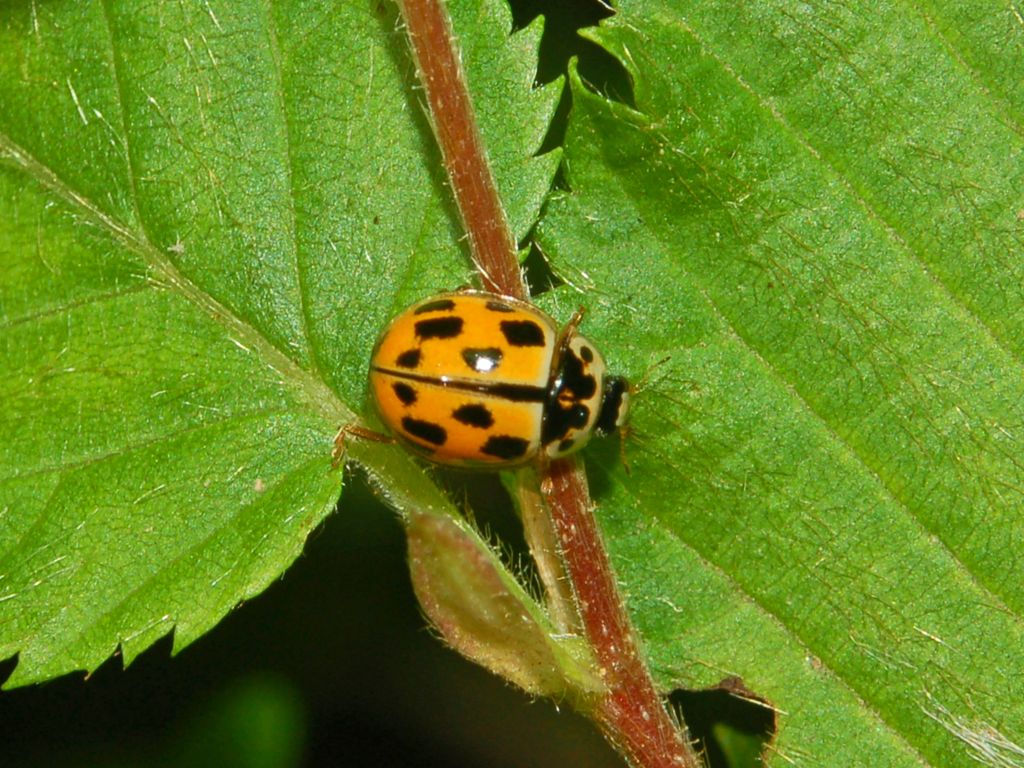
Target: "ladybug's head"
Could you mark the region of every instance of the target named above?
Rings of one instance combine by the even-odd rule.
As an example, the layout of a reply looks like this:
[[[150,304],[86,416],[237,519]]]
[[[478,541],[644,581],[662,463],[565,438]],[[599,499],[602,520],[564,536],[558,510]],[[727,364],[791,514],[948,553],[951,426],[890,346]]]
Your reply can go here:
[[[595,430],[600,434],[607,435],[624,426],[628,420],[630,405],[630,385],[624,377],[618,376],[607,376],[604,381],[603,394],[601,406],[595,426]]]

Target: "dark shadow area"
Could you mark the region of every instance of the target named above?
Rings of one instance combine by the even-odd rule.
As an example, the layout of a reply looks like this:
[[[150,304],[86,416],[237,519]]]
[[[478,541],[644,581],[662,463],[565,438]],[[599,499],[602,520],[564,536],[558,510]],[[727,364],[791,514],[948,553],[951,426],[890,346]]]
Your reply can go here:
[[[614,9],[607,4],[591,0],[510,0],[515,28],[524,28],[538,16],[544,16],[545,27],[540,49],[536,82],[541,85],[551,82],[567,73],[569,60],[576,57],[581,78],[597,92],[627,104],[633,105],[633,90],[628,74],[620,62],[600,46],[578,34],[580,29],[599,25],[601,21],[615,15]]]
[[[534,240],[534,233],[532,229],[527,237],[528,253],[525,259],[521,262],[523,274],[531,297],[535,297],[558,287],[564,283],[558,275],[553,272],[551,266],[542,253]]]
[[[635,107],[632,82],[622,63],[600,46],[580,35],[580,29],[596,26],[616,13],[608,4],[592,0],[508,0],[513,16],[513,27],[518,30],[527,26],[539,16],[544,17],[544,29],[539,49],[538,65],[535,83],[545,85],[568,75],[570,61],[574,59],[581,79],[589,88],[609,98]],[[534,242],[532,230],[519,246],[529,252],[523,264],[526,280],[532,296],[537,296],[562,284]],[[541,155],[564,145],[569,117],[572,107],[572,93],[566,81],[548,130],[536,154]],[[555,189],[568,190],[563,170],[559,169],[552,184]]]
[[[688,725],[691,736],[704,754],[709,768],[753,768],[762,764],[761,757],[766,747],[774,738],[777,726],[775,713],[768,704],[751,692],[737,679],[725,679],[715,688],[703,690],[678,689],[669,696],[670,703]]]
[[[0,660],[0,686],[7,680],[15,668],[17,663],[17,657],[13,657],[9,659]]]
[[[536,83],[543,84],[551,82],[565,73],[569,59],[574,56],[587,58],[594,53],[591,49],[595,45],[579,37],[576,33],[580,28],[597,25],[601,20],[614,14],[613,10],[605,4],[594,0],[508,0],[513,14],[513,25],[515,29],[521,29],[529,25],[539,16],[544,16],[545,29],[540,48]]]
[[[590,723],[563,707],[531,699],[445,648],[425,625],[409,585],[403,533],[395,518],[357,478],[348,482],[342,507],[309,539],[305,554],[266,593],[237,609],[208,634],[172,659],[169,637],[145,652],[125,671],[118,657],[107,662],[87,680],[77,673],[46,684],[0,692],[0,728],[5,768],[36,766],[205,766],[413,766],[563,768],[568,765],[621,768],[621,763]],[[490,520],[484,524],[498,529],[504,542],[515,538],[515,523]],[[486,486],[466,490],[478,511],[489,505],[478,496],[496,490]],[[282,754],[275,763],[250,754],[253,741],[278,745],[276,750],[261,746],[260,755]],[[226,750],[225,731],[237,734]]]
[[[508,0],[513,14],[514,29],[522,29],[539,16],[544,16],[544,32],[540,44],[536,84],[546,84],[568,74],[569,61],[575,57],[580,78],[589,88],[611,99],[635,106],[632,82],[622,63],[600,46],[578,34],[579,30],[597,25],[616,13],[608,4],[591,0]],[[542,154],[564,143],[566,125],[571,106],[571,93],[567,87],[563,93],[550,128],[538,153]]]

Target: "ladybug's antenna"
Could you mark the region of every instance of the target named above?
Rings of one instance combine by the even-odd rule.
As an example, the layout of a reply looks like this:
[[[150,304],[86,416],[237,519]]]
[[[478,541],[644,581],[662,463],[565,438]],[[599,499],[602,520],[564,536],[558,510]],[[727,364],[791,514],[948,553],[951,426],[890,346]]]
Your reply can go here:
[[[573,314],[567,323],[560,331],[556,340],[552,362],[552,376],[556,375],[560,368],[562,357],[571,339],[576,335],[581,324],[585,313],[585,308],[580,306]]]
[[[581,305],[573,314],[563,330],[562,333],[566,340],[567,340],[576,334],[585,314],[585,308]]]
[[[631,383],[629,389],[630,394],[639,394],[649,385],[652,374],[659,368],[671,360],[671,355],[668,355],[656,361],[650,365],[644,373],[640,380],[635,383]]]

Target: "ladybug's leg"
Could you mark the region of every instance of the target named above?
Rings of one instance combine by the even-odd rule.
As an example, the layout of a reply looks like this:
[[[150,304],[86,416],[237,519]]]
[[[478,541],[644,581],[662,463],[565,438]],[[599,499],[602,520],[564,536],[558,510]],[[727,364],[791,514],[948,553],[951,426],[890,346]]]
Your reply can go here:
[[[555,350],[556,359],[553,361],[556,365],[559,361],[558,359],[571,338],[576,335],[579,327],[583,321],[584,311],[584,307],[580,306],[573,314],[570,319],[561,330],[556,341]]]
[[[562,335],[565,340],[576,334],[584,316],[585,308],[580,306],[573,314],[563,330],[562,331]]]
[[[341,426],[334,439],[334,447],[331,454],[333,468],[337,468],[340,464],[346,450],[345,443],[348,436],[380,443],[392,443],[396,440],[388,435],[370,429],[356,423],[352,423]]]
[[[633,433],[632,425],[626,424],[618,430],[620,454],[620,461],[628,477],[632,475],[631,466],[627,457],[627,442]]]

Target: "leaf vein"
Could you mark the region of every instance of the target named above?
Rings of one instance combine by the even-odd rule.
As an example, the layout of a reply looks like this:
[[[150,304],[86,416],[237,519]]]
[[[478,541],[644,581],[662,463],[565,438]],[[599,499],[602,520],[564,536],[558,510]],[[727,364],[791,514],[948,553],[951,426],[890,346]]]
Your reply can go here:
[[[185,562],[194,562],[193,555],[229,527],[239,520],[243,513],[259,503],[269,490],[286,481],[293,475],[323,461],[319,456],[283,474],[275,483],[268,486],[263,494],[250,501],[238,506],[227,519],[176,555],[169,561],[161,565],[157,570],[138,582],[136,586],[124,593],[107,608],[93,618],[90,623],[71,636],[59,632],[54,635],[64,638],[71,638],[64,643],[64,648],[74,648],[88,631],[105,619],[115,614],[128,602],[142,593],[161,578],[173,566]],[[47,627],[46,619],[40,618],[36,634],[44,634]],[[119,634],[118,641],[122,642],[130,638]],[[181,619],[172,619],[176,626]],[[104,658],[110,654],[104,651]]]
[[[792,627],[760,600],[756,594],[748,590],[718,564],[710,560],[691,543],[673,528],[663,527],[662,529],[703,563],[708,570],[715,572],[731,586],[733,592],[761,612],[785,634],[793,639],[797,645],[814,657],[834,680],[853,695],[865,711],[873,713],[877,720],[895,736],[920,762],[923,767],[932,765],[914,744],[910,742],[908,736],[887,720],[880,709],[864,698],[860,691],[848,680],[835,669]]]
[[[930,32],[947,50],[950,56],[961,68],[978,86],[981,91],[995,108],[995,113],[1002,118],[1005,126],[1024,138],[1024,127],[1018,118],[1008,112],[1004,115],[1005,104],[1000,104],[999,100],[993,92],[995,85],[986,80],[980,70],[969,62],[951,38],[942,31],[931,17],[918,4],[908,0],[907,5],[913,9],[920,17]]]
[[[989,595],[999,608],[1024,626],[1024,617],[1009,608],[1003,594],[983,583],[952,548],[940,531],[930,529],[910,505],[891,485],[856,446],[839,432],[826,415],[814,408],[798,387],[796,382],[788,379],[782,370],[767,358],[753,341],[740,332],[739,328],[712,298],[704,283],[681,263],[705,299],[735,336],[776,379],[781,382],[792,398],[824,427],[832,438],[840,445],[877,481],[888,497],[900,507],[927,533],[931,535],[980,592]],[[781,128],[791,134],[802,147],[846,185],[855,200],[873,220],[878,222],[908,254],[918,262],[926,275],[985,332],[993,344],[1023,366],[1024,360],[1003,342],[987,324],[954,292],[931,272],[921,257],[909,244],[868,202],[837,167],[823,157],[811,143],[791,126],[770,101],[764,98],[724,61],[716,55],[696,32],[683,22],[678,22],[708,54],[777,121]]]
[[[0,485],[12,481],[18,481],[57,472],[71,472],[114,458],[125,456],[143,449],[149,449],[160,444],[172,442],[182,437],[205,430],[230,424],[265,417],[294,415],[293,410],[274,408],[272,409],[261,409],[234,414],[226,418],[218,419],[196,424],[171,432],[160,434],[153,437],[123,444],[112,450],[79,459],[71,462],[37,466],[25,471],[0,477]]]
[[[296,209],[295,162],[292,130],[286,105],[285,81],[282,68],[282,54],[274,14],[273,0],[267,0],[263,4],[266,27],[276,84],[277,105],[283,127],[286,160],[285,167],[286,181],[288,188],[288,226],[292,245],[297,285],[301,334],[309,349],[312,372],[324,378],[318,349],[310,330],[311,319],[306,277],[302,268]]]
[[[242,414],[229,418],[196,425],[148,440],[139,441],[102,454],[80,461],[54,467],[37,469],[26,473],[0,478],[0,485],[13,480],[21,480],[55,472],[62,472],[36,518],[13,545],[0,558],[0,578],[5,576],[9,565],[18,553],[46,523],[49,517],[52,503],[67,476],[64,472],[78,470],[114,458],[118,458],[142,450],[148,450],[157,445],[174,441],[182,437],[235,422],[242,422],[260,417],[268,417],[276,415],[288,415],[287,411],[269,409]],[[54,541],[48,541],[43,544],[42,548],[52,548]],[[40,550],[35,550],[25,558],[31,557]]]
[[[52,317],[73,310],[108,301],[113,301],[128,296],[155,288],[157,286],[150,282],[141,282],[130,286],[92,295],[52,306],[22,316],[6,319],[0,323],[0,330],[8,330],[27,323]]]
[[[110,6],[110,0],[102,0],[102,6],[105,25],[110,46],[111,68],[117,92],[117,100],[122,132],[122,145],[125,156],[125,163],[133,211],[145,240],[149,240],[141,213],[137,184],[137,176],[133,162],[133,154],[131,148],[123,80],[117,54],[113,21]]]
[[[4,134],[0,132],[0,152],[6,153],[25,173],[108,232],[117,242],[142,257],[158,281],[190,301],[225,329],[229,337],[235,339],[247,348],[255,350],[264,362],[291,384],[305,404],[327,420],[341,425],[355,421],[355,414],[320,377],[304,369],[250,325],[183,275],[171,261],[144,236],[134,232],[72,188],[54,172]]]
[[[865,194],[842,169],[813,144],[810,137],[789,122],[784,114],[771,99],[763,95],[756,89],[712,48],[690,25],[681,20],[676,20],[680,27],[700,45],[702,50],[720,66],[723,71],[756,100],[772,119],[810,155],[833,175],[849,192],[853,200],[870,219],[878,223],[894,242],[918,264],[923,273],[931,282],[969,317],[972,323],[1000,349],[1017,363],[1024,366],[1024,358],[1010,340],[1006,339],[975,310],[968,300],[934,272],[931,266],[921,253],[872,203]]]

